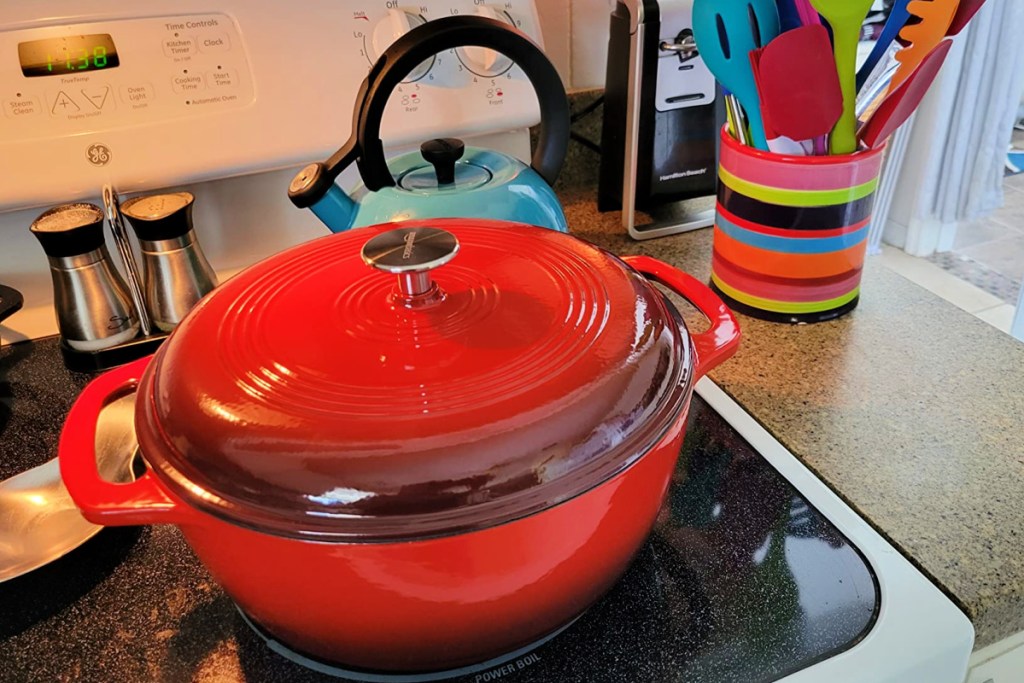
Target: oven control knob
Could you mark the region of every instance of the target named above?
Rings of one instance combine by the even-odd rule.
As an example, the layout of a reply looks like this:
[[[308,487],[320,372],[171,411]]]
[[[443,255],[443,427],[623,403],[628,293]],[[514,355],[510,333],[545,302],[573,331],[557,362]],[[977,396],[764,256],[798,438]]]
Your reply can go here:
[[[387,14],[374,28],[366,54],[373,64],[394,42],[414,28],[426,23],[426,19],[417,13],[396,9],[389,9]],[[412,82],[417,81],[427,74],[435,62],[433,57],[422,63],[413,70],[404,82]]]
[[[502,75],[510,69],[513,63],[511,59],[500,53],[493,50],[477,47],[465,47],[457,49],[457,54],[467,69],[479,76],[488,77],[494,77]],[[515,21],[507,12],[489,5],[477,5],[476,10],[476,15],[502,22],[515,28]]]

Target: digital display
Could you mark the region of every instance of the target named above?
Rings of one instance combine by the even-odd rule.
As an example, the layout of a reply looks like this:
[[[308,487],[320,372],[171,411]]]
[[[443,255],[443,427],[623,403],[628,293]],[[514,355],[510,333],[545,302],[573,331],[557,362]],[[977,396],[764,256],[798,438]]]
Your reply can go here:
[[[59,75],[98,71],[113,68],[119,66],[119,59],[112,37],[108,34],[93,34],[51,38],[19,43],[18,48],[20,64],[23,74],[28,77]]]

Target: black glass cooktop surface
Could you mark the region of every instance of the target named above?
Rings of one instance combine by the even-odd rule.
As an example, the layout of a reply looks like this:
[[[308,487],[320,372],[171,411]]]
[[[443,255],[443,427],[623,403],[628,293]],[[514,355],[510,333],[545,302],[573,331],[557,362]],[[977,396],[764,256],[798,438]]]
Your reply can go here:
[[[540,646],[509,661],[453,678],[457,683],[616,682],[771,682],[853,647],[872,628],[880,604],[877,583],[868,565],[847,539],[701,399],[695,395],[687,435],[670,494],[654,532],[618,585],[567,630]],[[273,652],[249,627],[191,553],[174,527],[108,530],[61,561],[0,586],[0,680],[315,681],[337,680],[298,665]],[[56,346],[49,341],[0,351],[0,441],[8,469],[33,465],[52,457],[62,415],[87,377],[68,374],[60,365]]]
[[[847,650],[859,642],[872,628],[880,606],[877,582],[871,568],[850,542],[701,398],[694,395],[687,435],[669,494],[655,530],[626,575],[609,594],[568,629],[535,648],[504,662],[443,678],[458,683],[620,682],[625,681],[727,683],[774,681]],[[408,681],[418,677],[378,677],[371,672],[350,672],[353,680]],[[321,663],[308,660],[271,640],[270,646],[309,666],[320,668]],[[345,671],[326,664],[322,670],[344,676]],[[438,680],[437,673],[418,680]]]

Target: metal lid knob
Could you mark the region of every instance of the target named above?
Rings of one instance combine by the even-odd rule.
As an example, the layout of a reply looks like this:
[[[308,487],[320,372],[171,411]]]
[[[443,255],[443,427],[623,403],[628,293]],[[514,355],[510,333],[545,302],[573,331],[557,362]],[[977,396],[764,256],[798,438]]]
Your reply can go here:
[[[406,305],[427,300],[433,301],[444,297],[429,275],[430,271],[448,263],[459,251],[459,241],[451,232],[434,228],[398,228],[378,235],[364,245],[361,252],[364,262],[378,270],[398,275],[398,284],[400,295]]]

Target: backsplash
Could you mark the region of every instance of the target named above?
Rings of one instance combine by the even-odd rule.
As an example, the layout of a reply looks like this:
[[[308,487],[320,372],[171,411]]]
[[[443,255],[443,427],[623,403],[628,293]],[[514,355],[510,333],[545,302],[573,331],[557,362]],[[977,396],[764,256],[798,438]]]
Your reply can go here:
[[[572,90],[584,90],[604,87],[610,13],[614,5],[614,0],[542,0],[537,6],[547,54],[556,65],[568,88]]]

